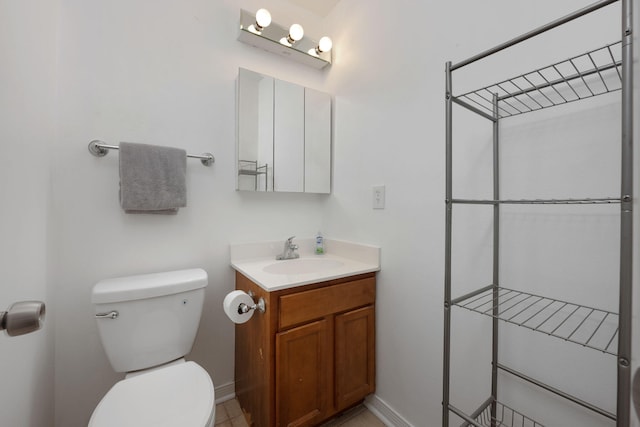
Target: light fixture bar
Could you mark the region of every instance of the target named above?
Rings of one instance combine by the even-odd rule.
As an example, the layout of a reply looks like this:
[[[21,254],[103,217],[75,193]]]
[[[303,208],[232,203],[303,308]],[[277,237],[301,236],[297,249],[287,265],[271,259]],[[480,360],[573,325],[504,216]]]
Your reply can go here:
[[[240,23],[240,28],[238,36],[238,40],[243,42],[318,69],[321,69],[332,63],[332,55],[331,50],[325,51],[317,49],[320,43],[305,36],[290,46],[283,45],[279,40],[288,38],[290,32],[289,28],[282,26],[275,22],[271,21],[270,25],[261,29],[259,33],[251,31],[250,27],[256,25],[256,16],[252,13],[241,8]]]

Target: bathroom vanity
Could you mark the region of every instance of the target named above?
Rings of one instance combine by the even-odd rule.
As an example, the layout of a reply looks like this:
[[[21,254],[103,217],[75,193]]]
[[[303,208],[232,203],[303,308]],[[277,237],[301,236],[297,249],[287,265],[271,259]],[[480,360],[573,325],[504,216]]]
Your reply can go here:
[[[272,257],[242,261],[234,260],[232,248],[232,264],[236,270],[236,289],[250,293],[256,301],[261,298],[265,301],[265,313],[256,312],[246,323],[236,325],[235,362],[235,391],[249,425],[257,427],[314,426],[359,403],[375,390],[375,321],[376,273],[379,269],[379,248],[366,247],[377,259],[353,259],[334,254],[315,257],[302,253],[299,260],[274,261]],[[327,241],[328,248],[337,248],[345,242]],[[273,265],[278,265],[277,274],[264,273],[274,270]],[[286,274],[288,267],[294,273]]]

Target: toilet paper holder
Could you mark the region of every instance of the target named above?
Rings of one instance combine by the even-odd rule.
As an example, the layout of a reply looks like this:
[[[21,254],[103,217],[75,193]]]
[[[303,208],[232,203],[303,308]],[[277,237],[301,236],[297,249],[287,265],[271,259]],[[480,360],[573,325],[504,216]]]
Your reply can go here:
[[[254,304],[250,306],[241,302],[238,306],[238,314],[244,314],[252,310],[257,310],[261,313],[265,313],[266,309],[266,305],[265,300],[261,297],[259,298],[257,303],[255,303],[255,295],[253,291],[248,291],[247,294],[254,300]]]
[[[17,336],[22,335],[36,331],[42,328],[46,311],[44,303],[39,301],[23,301],[12,304],[7,311],[0,311],[0,331],[5,330],[8,336]]]

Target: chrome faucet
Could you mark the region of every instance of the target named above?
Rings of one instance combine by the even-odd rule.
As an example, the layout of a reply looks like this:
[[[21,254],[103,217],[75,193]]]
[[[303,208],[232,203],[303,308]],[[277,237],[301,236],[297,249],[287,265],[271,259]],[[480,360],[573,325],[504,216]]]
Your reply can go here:
[[[284,248],[283,253],[276,256],[276,260],[283,260],[294,259],[299,258],[299,254],[297,253],[298,245],[293,243],[294,236],[287,238],[284,244]]]

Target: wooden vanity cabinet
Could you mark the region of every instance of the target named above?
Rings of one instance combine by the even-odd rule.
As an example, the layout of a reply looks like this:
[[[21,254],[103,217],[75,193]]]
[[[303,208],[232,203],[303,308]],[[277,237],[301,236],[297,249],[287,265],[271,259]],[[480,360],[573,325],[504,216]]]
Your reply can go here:
[[[265,298],[266,313],[257,313],[247,322],[236,326],[236,362],[235,369],[236,395],[249,424],[255,427],[301,427],[314,426],[361,401],[375,390],[375,273],[371,273],[272,292],[265,291],[240,273],[236,273],[236,289],[253,292],[256,298]]]

